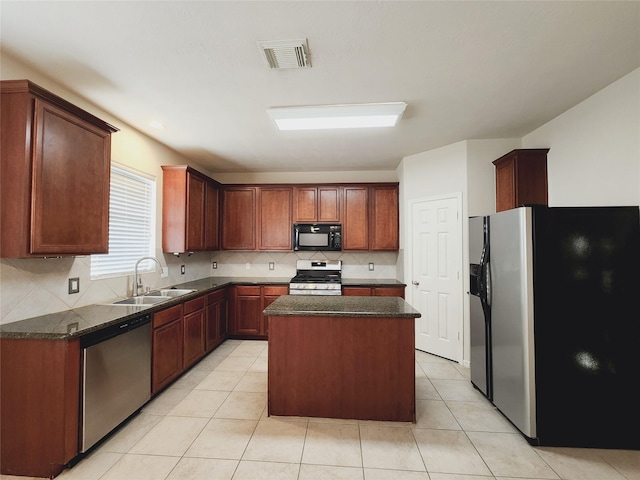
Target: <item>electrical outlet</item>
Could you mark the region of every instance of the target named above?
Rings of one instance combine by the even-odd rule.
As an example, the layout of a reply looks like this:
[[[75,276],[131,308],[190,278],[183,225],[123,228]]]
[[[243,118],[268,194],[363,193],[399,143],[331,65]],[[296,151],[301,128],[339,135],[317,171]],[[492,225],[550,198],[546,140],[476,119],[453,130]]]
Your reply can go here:
[[[274,270],[275,268],[275,262],[269,262],[269,270]]]
[[[245,266],[246,270],[249,270],[250,268],[250,263],[247,262]]]
[[[73,278],[69,278],[68,281],[68,293],[71,294],[79,293],[80,288],[79,285],[79,279],[80,278],[77,277]]]
[[[185,274],[185,265],[181,265],[181,274]]]
[[[212,269],[217,269],[218,265],[217,266],[217,262],[213,261],[215,262],[212,262]]]
[[[368,265],[368,270],[370,271],[374,271],[374,262],[370,262]]]

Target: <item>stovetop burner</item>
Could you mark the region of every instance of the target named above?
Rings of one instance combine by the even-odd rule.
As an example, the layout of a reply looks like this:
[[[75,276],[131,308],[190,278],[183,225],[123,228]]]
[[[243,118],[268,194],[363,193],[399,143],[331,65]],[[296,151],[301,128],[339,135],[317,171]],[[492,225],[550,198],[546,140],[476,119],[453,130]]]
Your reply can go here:
[[[297,260],[297,274],[291,279],[289,287],[289,293],[293,295],[300,294],[327,295],[341,295],[341,260],[316,261],[308,260]]]

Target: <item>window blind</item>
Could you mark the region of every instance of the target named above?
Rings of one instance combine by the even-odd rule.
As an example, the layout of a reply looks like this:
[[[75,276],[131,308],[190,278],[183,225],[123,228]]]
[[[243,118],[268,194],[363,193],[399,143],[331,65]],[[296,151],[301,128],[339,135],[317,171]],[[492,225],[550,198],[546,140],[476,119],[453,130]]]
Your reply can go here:
[[[111,167],[109,221],[109,254],[91,255],[91,278],[123,275],[133,273],[135,262],[144,256],[151,256],[155,254],[155,180],[113,164]],[[139,272],[155,270],[155,262],[146,261],[140,263]]]

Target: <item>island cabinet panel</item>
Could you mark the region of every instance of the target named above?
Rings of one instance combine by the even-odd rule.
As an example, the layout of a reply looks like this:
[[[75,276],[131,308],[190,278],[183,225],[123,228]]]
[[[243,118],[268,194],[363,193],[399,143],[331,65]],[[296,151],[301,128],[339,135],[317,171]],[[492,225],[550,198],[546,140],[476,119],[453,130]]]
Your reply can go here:
[[[415,422],[415,355],[414,335],[415,323],[413,318],[369,318],[342,316],[284,316],[269,316],[268,379],[268,414],[273,415]]]
[[[152,336],[152,395],[157,393],[181,375],[183,368],[183,305],[176,306],[154,313]]]
[[[221,248],[224,250],[256,250],[257,246],[256,241],[256,187],[226,187],[223,189],[222,204],[222,233]]]
[[[183,369],[184,371],[205,355],[205,303],[206,297],[204,296],[185,302],[183,306],[183,333],[184,337],[183,356]]]
[[[257,212],[258,218],[257,230],[258,240],[258,250],[292,250],[292,211],[293,187],[260,187],[257,192],[258,204]]]
[[[111,134],[117,129],[79,108],[26,80],[1,82],[0,163],[2,172],[0,193],[1,223],[0,255],[4,258],[21,258],[66,255],[82,255],[108,252],[108,238]]]
[[[162,166],[163,172],[162,243],[164,252],[178,253],[196,251],[217,250],[219,246],[218,237],[218,206],[219,184],[208,177],[185,165]]]
[[[399,194],[397,185],[381,186],[372,187],[370,191],[371,201],[371,221],[370,246],[372,251],[397,251],[399,248]]]
[[[205,321],[205,352],[210,352],[226,338],[227,334],[227,289],[216,291],[207,295],[207,301]]]
[[[340,222],[340,199],[341,191],[339,186],[298,186],[294,188],[294,222],[299,223],[328,222]]]
[[[535,204],[548,205],[547,180],[547,154],[549,149],[516,149],[494,161],[496,181],[496,212],[515,208],[527,204]]]
[[[282,286],[278,285],[274,286],[268,286],[264,285],[266,286],[262,286],[262,311],[278,298],[283,295],[287,295],[289,291],[288,286]],[[261,331],[263,335],[268,336],[269,328],[268,321],[268,317],[262,315],[262,322]]]
[[[80,349],[79,340],[64,341],[25,339],[1,339],[0,344],[0,399],[2,407],[0,411],[1,430],[0,455],[1,474],[8,475],[54,478],[79,452]]]
[[[353,250],[369,250],[369,191],[368,187],[352,186],[344,187],[343,201],[344,199],[343,216],[342,247],[344,251]]]

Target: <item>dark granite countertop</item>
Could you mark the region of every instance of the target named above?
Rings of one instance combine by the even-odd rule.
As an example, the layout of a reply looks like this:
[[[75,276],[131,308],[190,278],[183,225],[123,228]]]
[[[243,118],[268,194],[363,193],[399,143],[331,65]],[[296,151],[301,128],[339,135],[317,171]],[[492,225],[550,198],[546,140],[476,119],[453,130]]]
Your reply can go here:
[[[207,293],[232,285],[288,285],[291,277],[208,277],[175,285],[165,288],[191,289],[195,292],[153,305],[110,306],[105,304],[118,299],[107,300],[99,304],[90,305],[22,320],[0,325],[0,338],[22,338],[37,339],[66,340],[81,336],[111,325],[136,317],[143,313],[152,313],[162,310]],[[377,286],[386,285],[390,286],[405,285],[395,280],[343,279],[343,284],[349,286]]]
[[[326,296],[304,295],[284,295],[278,298],[262,312],[268,316],[329,316],[407,318],[418,318],[422,315],[403,299],[399,297],[367,296]]]

